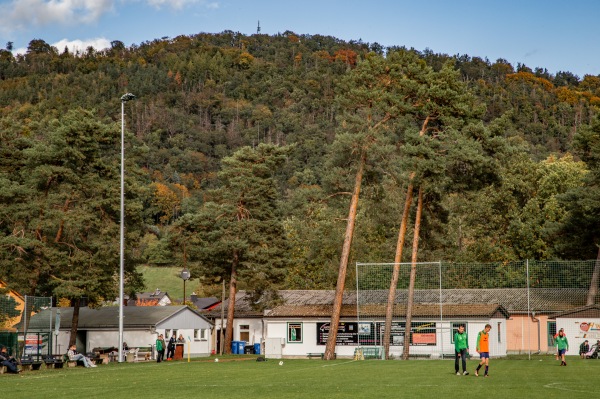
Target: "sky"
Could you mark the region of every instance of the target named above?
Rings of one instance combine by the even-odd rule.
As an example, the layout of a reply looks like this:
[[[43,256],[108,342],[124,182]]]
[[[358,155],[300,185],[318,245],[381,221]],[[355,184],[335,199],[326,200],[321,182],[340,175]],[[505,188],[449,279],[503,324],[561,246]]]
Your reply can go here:
[[[41,39],[61,50],[65,48],[84,50],[90,45],[99,50],[110,46],[110,41],[119,40],[128,46],[156,39],[201,33],[217,33],[228,30],[249,35],[256,33],[259,23],[262,34],[272,35],[289,31],[299,34],[334,36],[339,39],[378,43],[384,46],[402,46],[452,55],[458,54],[488,58],[492,63],[501,57],[516,67],[519,62],[533,69],[540,66],[553,74],[560,71],[570,71],[581,78],[585,75],[600,75],[600,30],[597,26],[600,13],[600,1],[594,0],[316,0],[18,0],[0,0],[0,49],[12,41],[15,53],[24,53],[30,40]]]

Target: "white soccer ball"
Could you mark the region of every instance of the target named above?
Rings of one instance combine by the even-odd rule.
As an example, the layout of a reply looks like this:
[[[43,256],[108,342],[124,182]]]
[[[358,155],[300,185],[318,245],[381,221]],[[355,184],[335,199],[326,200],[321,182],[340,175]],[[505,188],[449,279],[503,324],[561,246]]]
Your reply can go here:
[[[217,358],[216,357],[214,361],[216,362],[219,362],[219,359]]]
[[[284,364],[283,361],[280,361],[279,364],[281,366]]]

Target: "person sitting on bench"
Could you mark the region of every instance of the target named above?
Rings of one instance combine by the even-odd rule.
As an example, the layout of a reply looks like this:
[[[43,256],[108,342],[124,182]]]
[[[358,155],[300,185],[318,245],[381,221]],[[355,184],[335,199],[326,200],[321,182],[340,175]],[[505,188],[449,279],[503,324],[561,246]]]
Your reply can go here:
[[[0,350],[0,363],[2,366],[6,366],[8,371],[11,373],[15,373],[16,374],[22,371],[17,368],[17,363],[15,358],[14,357],[9,355],[5,346],[3,346]]]
[[[76,345],[72,345],[69,349],[67,353],[68,357],[70,361],[76,361],[74,362],[80,361],[83,363],[86,368],[93,367],[97,367],[90,359],[82,354],[79,354],[76,350]]]

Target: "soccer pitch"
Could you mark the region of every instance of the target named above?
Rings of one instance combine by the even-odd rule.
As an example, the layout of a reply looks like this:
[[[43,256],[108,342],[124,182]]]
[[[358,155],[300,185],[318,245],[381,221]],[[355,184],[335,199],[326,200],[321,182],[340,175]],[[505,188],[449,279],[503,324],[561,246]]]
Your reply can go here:
[[[232,398],[426,398],[434,397],[485,398],[551,398],[556,397],[587,398],[600,396],[600,386],[595,382],[600,370],[600,360],[584,360],[571,356],[566,367],[560,367],[554,356],[533,356],[531,360],[490,359],[490,378],[474,377],[477,360],[468,361],[469,376],[455,376],[453,360],[368,361],[338,360],[332,361],[310,360],[283,360],[281,367],[278,360],[271,359],[265,362],[257,362],[247,357],[227,357],[215,362],[214,358],[160,363],[151,362],[102,365],[94,369],[72,368],[23,372],[19,375],[0,374],[0,385],[5,396],[12,399],[59,398]]]

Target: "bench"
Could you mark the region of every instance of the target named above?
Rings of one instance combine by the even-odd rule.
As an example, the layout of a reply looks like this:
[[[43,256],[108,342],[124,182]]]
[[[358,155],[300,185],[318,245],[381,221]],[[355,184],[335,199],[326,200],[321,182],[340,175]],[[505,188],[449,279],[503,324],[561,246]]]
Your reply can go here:
[[[3,374],[7,372],[8,370],[6,366],[2,365],[0,365],[0,374]]]
[[[358,360],[373,359],[382,359],[382,347],[361,347],[355,349],[354,354],[354,359]]]
[[[68,354],[64,354],[62,357],[63,364],[66,363],[69,368],[75,367],[78,365],[84,366],[82,365],[84,365],[82,361],[81,360],[77,361],[74,361],[70,360]]]
[[[45,355],[41,357],[43,358],[42,359],[45,364],[47,369],[54,369],[63,368],[63,360],[61,355]]]
[[[442,359],[448,358],[453,359],[455,358],[455,353],[443,353],[440,355]],[[467,353],[466,358],[467,360],[471,358],[471,354],[469,353]]]
[[[20,359],[20,361],[21,365],[24,370],[40,370],[40,368],[43,363],[44,362],[32,360],[33,359],[31,355],[30,356],[23,358]]]
[[[310,359],[314,357],[322,358],[320,359],[323,360],[324,358],[324,353],[307,353],[307,357]],[[336,353],[333,354],[333,359],[336,359]]]
[[[431,354],[409,354],[409,358],[431,358]]]
[[[135,354],[136,356],[135,361],[139,361],[142,360],[146,361],[151,360],[152,356],[152,348],[153,347],[150,346],[146,347],[141,347],[137,348],[137,352]]]

